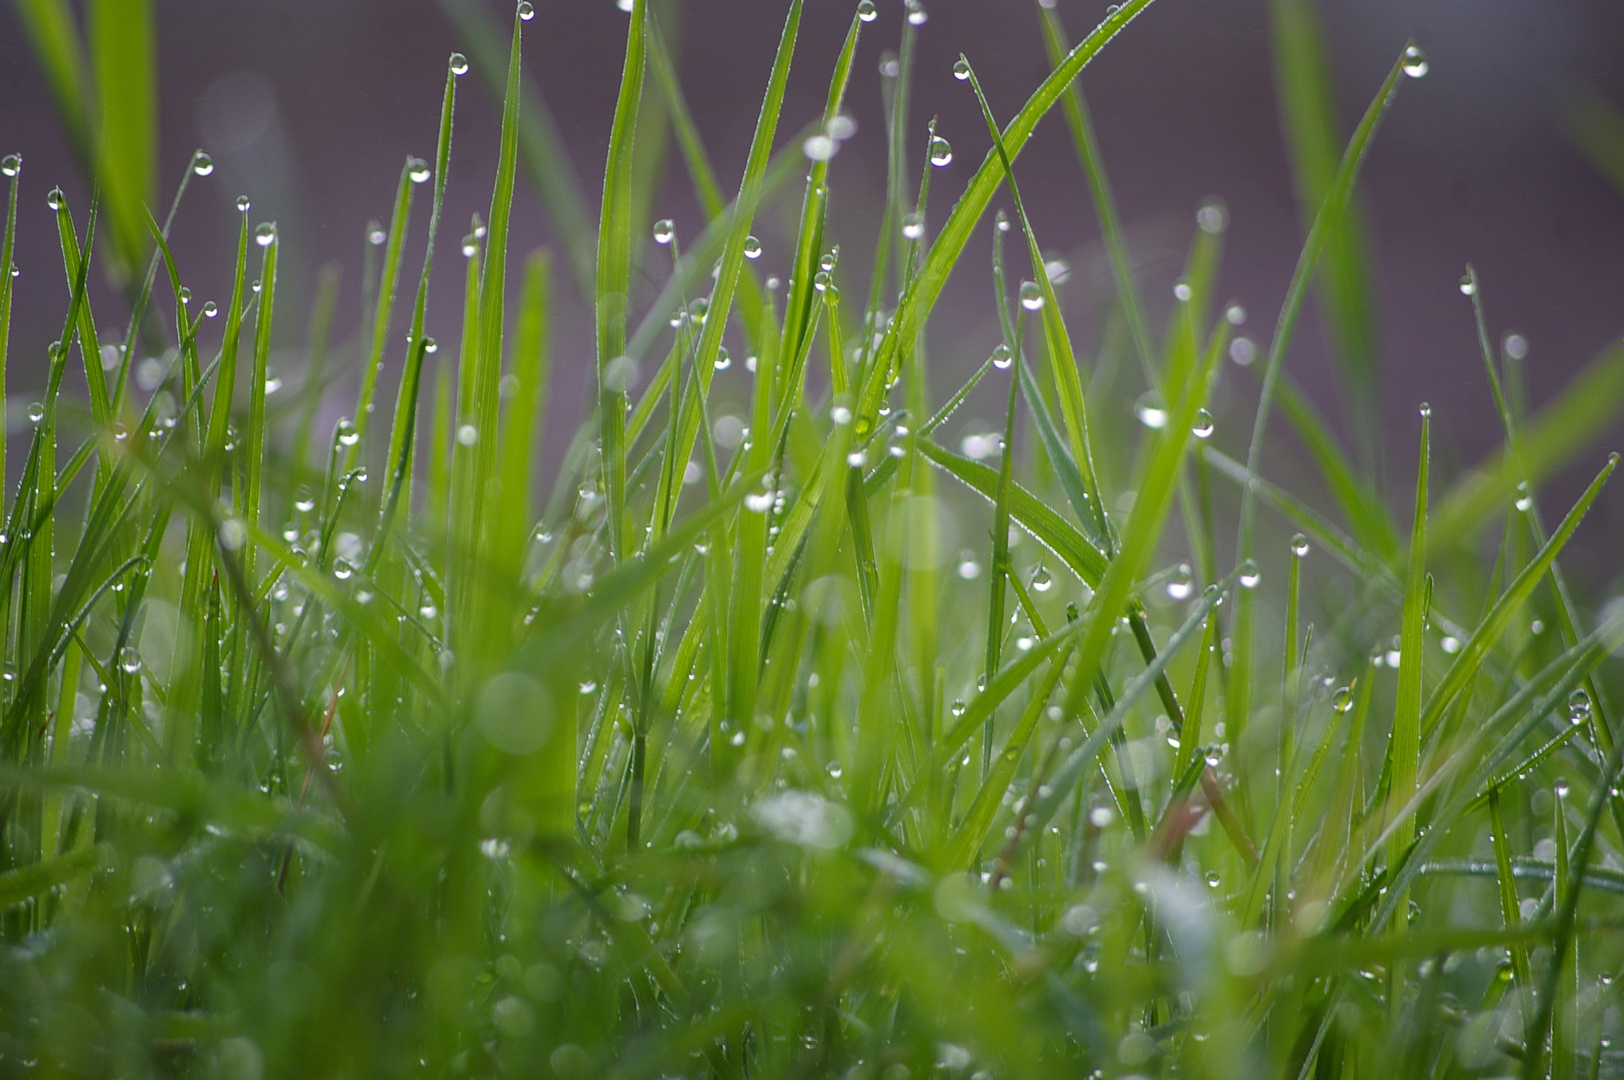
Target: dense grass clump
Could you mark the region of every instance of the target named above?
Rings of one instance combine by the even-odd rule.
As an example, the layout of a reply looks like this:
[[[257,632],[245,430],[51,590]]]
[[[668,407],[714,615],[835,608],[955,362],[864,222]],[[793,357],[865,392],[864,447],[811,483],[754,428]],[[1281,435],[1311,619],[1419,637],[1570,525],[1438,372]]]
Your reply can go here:
[[[13,1075],[740,1077],[1434,1077],[1617,1075],[1624,841],[1617,717],[1604,690],[1624,615],[1574,602],[1557,559],[1615,465],[1585,446],[1624,396],[1624,353],[1612,349],[1544,413],[1524,415],[1517,348],[1494,349],[1476,275],[1466,275],[1504,452],[1447,485],[1429,469],[1429,409],[1421,407],[1418,479],[1391,501],[1294,386],[1284,363],[1296,318],[1315,290],[1349,377],[1350,425],[1374,445],[1368,285],[1351,194],[1378,121],[1427,60],[1402,44],[1341,156],[1309,98],[1325,77],[1309,6],[1276,3],[1284,113],[1310,218],[1300,262],[1266,341],[1234,338],[1243,313],[1216,302],[1225,213],[1203,206],[1170,318],[1148,325],[1076,75],[1150,0],[1124,2],[1074,47],[1049,5],[1036,10],[1055,68],[1013,118],[991,113],[969,57],[954,72],[986,112],[982,162],[963,192],[931,191],[932,172],[953,150],[909,118],[914,19],[886,76],[890,193],[873,266],[852,266],[824,237],[847,77],[875,5],[860,0],[816,126],[791,133],[779,121],[803,0],[791,0],[745,172],[730,203],[690,122],[654,10],[635,0],[595,240],[559,171],[538,170],[572,273],[596,303],[597,392],[560,468],[538,465],[548,383],[549,257],[536,252],[510,277],[509,223],[520,161],[560,161],[521,74],[522,2],[508,48],[470,5],[448,5],[478,48],[450,60],[435,157],[406,162],[367,285],[375,303],[356,350],[359,390],[331,373],[320,309],[301,388],[270,372],[280,236],[244,203],[227,301],[194,300],[142,191],[140,146],[76,131],[102,197],[82,210],[51,193],[66,272],[62,328],[0,535],[0,1074]],[[1049,111],[1070,127],[1117,276],[1119,326],[1105,361],[1081,360],[1019,191],[1021,148]],[[424,325],[462,74],[473,66],[503,95],[503,132],[493,201],[461,241],[461,341],[433,342]],[[943,386],[970,358],[925,356],[931,307],[976,229],[994,241],[988,303],[1003,340],[963,386]],[[650,220],[638,118],[673,132],[710,223],[697,238]],[[783,282],[756,272],[758,211],[785,196],[801,207]],[[1581,451],[1600,472],[1558,523],[1541,515],[1539,483]],[[103,252],[129,303],[121,342],[89,303],[92,251]],[[104,100],[146,86],[134,48],[95,57]],[[44,205],[12,158],[2,266],[46,253],[13,253],[14,220]],[[997,401],[999,427],[961,434],[952,417],[971,393]],[[1215,428],[1213,391],[1226,379],[1256,414]],[[1307,476],[1327,495],[1319,509],[1282,486]],[[426,240],[408,236],[415,200],[431,201]],[[314,418],[344,394],[346,419],[320,432]],[[0,274],[0,351],[9,322],[10,278]]]

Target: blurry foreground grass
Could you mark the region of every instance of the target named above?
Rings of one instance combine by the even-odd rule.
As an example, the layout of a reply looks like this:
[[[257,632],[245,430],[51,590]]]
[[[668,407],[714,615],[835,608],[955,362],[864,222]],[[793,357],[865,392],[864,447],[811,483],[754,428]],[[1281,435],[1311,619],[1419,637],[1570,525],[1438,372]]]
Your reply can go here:
[[[14,217],[50,206],[63,238],[63,327],[0,536],[0,1075],[744,1077],[1319,1077],[1618,1076],[1624,880],[1619,720],[1605,691],[1624,616],[1569,594],[1557,558],[1616,463],[1587,445],[1624,401],[1624,354],[1613,348],[1541,414],[1524,414],[1517,338],[1494,346],[1475,274],[1461,284],[1478,313],[1486,395],[1506,432],[1503,453],[1449,483],[1430,470],[1425,406],[1417,482],[1395,515],[1376,486],[1375,341],[1354,182],[1380,118],[1426,57],[1401,45],[1349,142],[1338,135],[1310,6],[1276,0],[1276,44],[1308,240],[1271,334],[1255,345],[1216,294],[1225,213],[1202,207],[1170,319],[1149,327],[1075,75],[1150,2],[1129,0],[1073,47],[1052,8],[1037,9],[1055,67],[1018,113],[958,139],[984,156],[964,191],[931,191],[932,172],[956,151],[908,114],[916,5],[886,70],[890,192],[875,264],[853,267],[823,238],[846,80],[875,6],[860,0],[818,125],[788,132],[779,117],[802,8],[791,0],[746,170],[730,203],[690,122],[654,10],[635,0],[598,224],[564,260],[597,309],[597,394],[558,474],[537,474],[549,376],[550,259],[509,257],[509,213],[521,160],[562,222],[580,198],[519,62],[530,3],[519,3],[510,45],[469,5],[449,4],[506,105],[495,193],[435,282],[465,295],[461,341],[435,343],[423,328],[463,56],[450,59],[436,157],[404,164],[394,214],[374,234],[359,394],[331,432],[316,430],[330,292],[320,298],[303,386],[286,388],[270,366],[280,240],[244,200],[235,276],[214,302],[169,259],[164,222],[139,213],[141,147],[84,152],[109,198],[83,211],[28,187],[12,157],[2,265],[45,272],[45,252],[13,253]],[[1074,138],[1117,276],[1117,375],[1079,356],[1019,192],[1019,150],[1051,110]],[[994,239],[987,299],[1004,339],[964,386],[945,386],[923,350],[931,307],[976,229]],[[1297,316],[1314,288],[1328,307],[1362,449],[1349,455],[1283,365]],[[672,135],[711,222],[691,239],[647,212],[659,157],[633,148]],[[757,273],[756,211],[783,191],[802,208],[784,281]],[[87,300],[91,254],[108,219],[129,306],[121,334]],[[65,5],[28,3],[42,57],[75,68],[72,18]],[[1578,503],[1547,522],[1538,485],[1577,456],[1599,472]],[[1277,485],[1286,424],[1331,502],[1317,509]],[[1209,405],[1222,380],[1261,401],[1253,428],[1217,431]],[[1001,428],[947,438],[956,407],[976,388],[1000,402]],[[96,55],[108,75],[142,87],[141,57]],[[746,395],[743,416],[719,409],[718,378]],[[10,279],[0,275],[0,360],[9,319]],[[632,289],[638,266],[665,283],[654,297]],[[426,241],[408,230],[423,199],[432,203]],[[970,58],[953,73],[979,97]]]

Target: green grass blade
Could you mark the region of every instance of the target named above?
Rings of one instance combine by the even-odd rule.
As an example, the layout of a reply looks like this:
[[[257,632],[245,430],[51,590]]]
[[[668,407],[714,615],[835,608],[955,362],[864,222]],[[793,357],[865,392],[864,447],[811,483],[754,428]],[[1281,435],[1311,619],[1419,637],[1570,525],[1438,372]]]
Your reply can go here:
[[[1422,678],[1424,667],[1424,637],[1428,502],[1430,454],[1430,407],[1421,407],[1421,445],[1415,493],[1414,512],[1402,612],[1400,664],[1394,716],[1389,743],[1390,800],[1405,806],[1417,793],[1421,742]],[[1388,867],[1396,866],[1415,838],[1413,818],[1408,824],[1393,831],[1389,842]]]

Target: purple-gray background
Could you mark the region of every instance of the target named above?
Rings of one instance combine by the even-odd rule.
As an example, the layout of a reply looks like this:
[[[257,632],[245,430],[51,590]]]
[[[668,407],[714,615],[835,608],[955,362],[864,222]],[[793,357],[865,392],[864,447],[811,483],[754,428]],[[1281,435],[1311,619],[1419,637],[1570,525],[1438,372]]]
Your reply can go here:
[[[1413,466],[1416,403],[1433,403],[1439,467],[1446,477],[1489,451],[1498,440],[1467,305],[1456,286],[1467,260],[1479,268],[1493,331],[1526,334],[1531,402],[1542,404],[1624,329],[1624,198],[1562,136],[1565,94],[1583,86],[1624,107],[1624,8],[1614,0],[1326,0],[1321,4],[1346,131],[1410,35],[1430,56],[1431,74],[1404,87],[1366,165],[1361,188],[1373,227],[1384,362],[1383,409],[1396,488]],[[160,6],[162,199],[194,146],[211,148],[221,167],[198,186],[174,234],[181,266],[202,296],[224,293],[238,193],[255,200],[254,220],[277,219],[286,242],[284,345],[295,346],[317,266],[336,260],[345,270],[338,338],[355,329],[362,226],[386,215],[403,155],[431,156],[446,54],[463,44],[432,0],[165,0]],[[1136,260],[1159,326],[1199,201],[1221,195],[1232,214],[1220,293],[1248,306],[1251,331],[1266,339],[1302,238],[1274,102],[1265,0],[1158,0],[1083,75]],[[24,153],[18,289],[8,386],[15,401],[40,383],[43,345],[58,333],[63,286],[44,192],[59,182],[80,207],[87,197],[10,4],[0,5],[0,151]],[[930,0],[921,38],[913,123],[935,116],[960,153],[934,180],[936,222],[988,144],[972,96],[949,72],[959,50],[974,63],[999,116],[1008,117],[1047,71],[1034,7],[1025,0]],[[727,189],[736,186],[785,5],[781,0],[687,0],[681,33],[683,84]],[[542,0],[526,33],[525,56],[559,123],[588,198],[595,205],[627,22],[611,0]],[[1079,341],[1096,342],[1101,298],[1109,295],[1091,205],[1059,115],[1042,125],[1019,168],[1043,244],[1072,258]],[[847,104],[861,127],[831,171],[837,238],[867,263],[884,175],[876,59],[901,33],[901,0],[887,0],[865,32]],[[472,78],[463,82],[443,244],[490,198],[499,113]],[[954,371],[980,361],[994,339],[983,247],[973,247],[943,298],[933,329],[933,362]],[[853,4],[809,0],[780,135],[785,138],[817,114]],[[578,416],[590,365],[590,321],[560,268],[553,436]],[[1597,586],[1616,585],[1624,492],[1606,494],[1574,549],[1574,571]],[[1288,364],[1326,410],[1338,412],[1333,371],[1313,315],[1302,327]],[[552,242],[539,199],[522,184],[515,215],[515,254]],[[676,159],[655,213],[673,215],[693,235],[698,212]],[[443,341],[456,340],[455,267],[439,276],[429,329]],[[1624,437],[1618,426],[1550,491],[1549,515]],[[1073,39],[1101,17],[1103,4],[1058,0]],[[782,213],[762,224],[766,269],[782,269]],[[407,272],[416,274],[424,219],[418,218]]]

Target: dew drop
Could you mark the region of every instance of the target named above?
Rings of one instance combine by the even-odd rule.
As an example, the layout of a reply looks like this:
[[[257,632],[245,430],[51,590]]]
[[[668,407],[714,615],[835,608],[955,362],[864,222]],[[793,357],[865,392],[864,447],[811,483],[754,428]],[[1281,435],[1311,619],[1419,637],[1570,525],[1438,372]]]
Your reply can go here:
[[[837,151],[838,144],[832,137],[826,134],[817,134],[806,139],[802,144],[803,154],[810,160],[816,162],[824,162],[830,160]]]
[[[714,368],[719,371],[726,370],[731,366],[731,360],[730,355],[725,347],[719,347],[717,353],[714,363]]]
[[[1304,557],[1310,552],[1310,546],[1309,541],[1305,534],[1301,533],[1297,533],[1292,538],[1290,544],[1291,551],[1294,556],[1299,559]]]
[[[1250,337],[1238,336],[1230,343],[1229,355],[1232,362],[1242,367],[1250,366],[1255,360],[1257,355],[1256,344]]]
[[[199,150],[194,155],[192,166],[193,173],[201,178],[211,175],[215,168],[213,159],[210,155]]]
[[[929,159],[932,166],[940,168],[950,164],[953,159],[952,149],[948,141],[940,136],[932,136],[929,143]]]
[[[42,420],[45,414],[45,408],[41,402],[36,401],[29,404],[27,410],[27,414],[30,421],[37,424]]]
[[[337,433],[336,437],[339,445],[346,447],[353,447],[359,442],[359,433],[354,423],[346,417],[339,421],[336,429]]]
[[[907,0],[907,20],[909,24],[916,27],[924,25],[928,20],[928,14],[919,0]]]
[[[1402,63],[1404,73],[1411,78],[1421,78],[1429,72],[1429,63],[1424,53],[1417,46],[1411,45],[1405,51]]]
[[[1591,714],[1591,702],[1588,692],[1583,688],[1576,688],[1570,695],[1568,701],[1568,716],[1570,724],[1577,726],[1587,721]]]
[[[955,717],[962,716],[967,710],[967,706],[963,699],[955,699],[950,708],[951,713]]]
[[[1526,481],[1522,481],[1517,484],[1514,506],[1518,512],[1527,512],[1532,504],[1532,498]]]
[[[218,305],[211,300],[204,303],[201,310],[204,317],[213,318],[218,314]]]
[[[520,0],[517,6],[517,14],[520,20],[525,21],[529,21],[533,18],[535,13],[533,5],[529,0]]]
[[[960,81],[964,81],[968,80],[971,74],[971,69],[966,59],[961,57],[954,64],[952,70],[954,78]]]
[[[968,581],[979,577],[981,570],[980,564],[969,551],[962,553],[955,568],[955,572],[960,579]]]
[[[430,178],[431,172],[427,162],[419,158],[412,158],[408,166],[408,177],[413,184],[422,184]]]
[[[1148,428],[1159,430],[1166,426],[1168,417],[1166,409],[1159,394],[1154,391],[1148,391],[1139,397],[1134,406],[1135,414],[1141,424]]]
[[[1020,287],[1019,296],[1022,307],[1029,311],[1038,311],[1044,306],[1045,298],[1041,287],[1034,281],[1024,281]]]
[[[313,495],[307,487],[302,486],[295,492],[294,508],[301,513],[308,513],[314,509],[315,503]]]
[[[240,195],[236,200],[235,205],[239,212],[246,213],[251,207],[251,203],[246,195]]]
[[[1476,283],[1472,275],[1468,274],[1461,278],[1459,284],[1460,292],[1464,295],[1470,297],[1475,295],[1477,288]]]
[[[1040,593],[1049,591],[1053,583],[1052,577],[1043,565],[1039,564],[1031,579],[1031,588]]]
[[[1192,434],[1199,439],[1208,439],[1214,431],[1214,421],[1210,411],[1203,407],[1197,411],[1192,428]]]
[[[1418,411],[1421,418],[1426,419],[1430,419],[1432,410],[1429,403],[1423,402],[1419,407]]]
[[[923,218],[918,212],[909,212],[902,218],[902,235],[909,240],[918,240],[924,235],[924,223]]]
[[[334,560],[332,565],[334,577],[342,581],[350,579],[354,573],[354,569],[351,563],[347,560],[341,557]]]
[[[675,230],[673,220],[666,218],[656,222],[653,227],[653,238],[656,243],[663,246],[671,243],[675,236]]]
[[[1338,713],[1346,713],[1353,707],[1353,694],[1350,686],[1342,686],[1333,693],[1331,700],[1332,708]]]
[[[1449,655],[1457,654],[1461,648],[1461,643],[1458,638],[1451,636],[1444,636],[1440,642],[1441,647],[1444,652]]]
[[[1242,565],[1238,583],[1244,588],[1250,590],[1255,588],[1261,580],[1261,575],[1255,560],[1247,559]]]
[[[142,659],[137,648],[131,645],[126,645],[119,651],[119,663],[122,670],[129,674],[137,674],[142,668]]]
[[[994,367],[1000,370],[1005,370],[1011,367],[1013,362],[1013,352],[1007,344],[1001,342],[994,348],[991,357]]]
[[[1209,871],[1205,876],[1206,884],[1211,888],[1215,888],[1219,887],[1221,880],[1219,874],[1214,871]]]
[[[478,440],[478,430],[473,424],[463,424],[457,428],[456,435],[457,442],[462,446],[470,447],[476,444]]]
[[[7,177],[15,177],[20,173],[21,163],[21,156],[15,153],[11,153],[0,159],[0,173]]]
[[[849,424],[852,419],[852,414],[850,409],[843,405],[835,405],[830,412],[830,417],[833,423],[840,427]]]
[[[1225,204],[1221,201],[1213,199],[1207,201],[1198,209],[1196,217],[1197,223],[1202,232],[1212,235],[1221,234],[1226,230],[1229,216]]]
[[[753,235],[748,235],[745,239],[743,245],[743,253],[745,258],[752,260],[758,259],[762,252],[762,246],[760,240]]]
[[[1182,563],[1175,567],[1165,584],[1165,590],[1170,599],[1177,601],[1182,601],[1187,599],[1192,595],[1194,586],[1192,569],[1189,565]]]
[[[465,55],[459,52],[453,52],[449,59],[449,69],[452,74],[456,76],[460,76],[467,73],[469,69],[469,62]]]
[[[1503,345],[1506,356],[1511,359],[1519,361],[1525,359],[1528,353],[1528,341],[1523,335],[1516,333],[1506,334]]]
[[[53,187],[47,196],[47,204],[50,209],[54,211],[59,211],[65,206],[66,202],[65,196],[60,187]]]
[[[857,16],[859,20],[865,23],[872,23],[877,17],[878,13],[877,8],[873,0],[860,0],[856,10]]]

